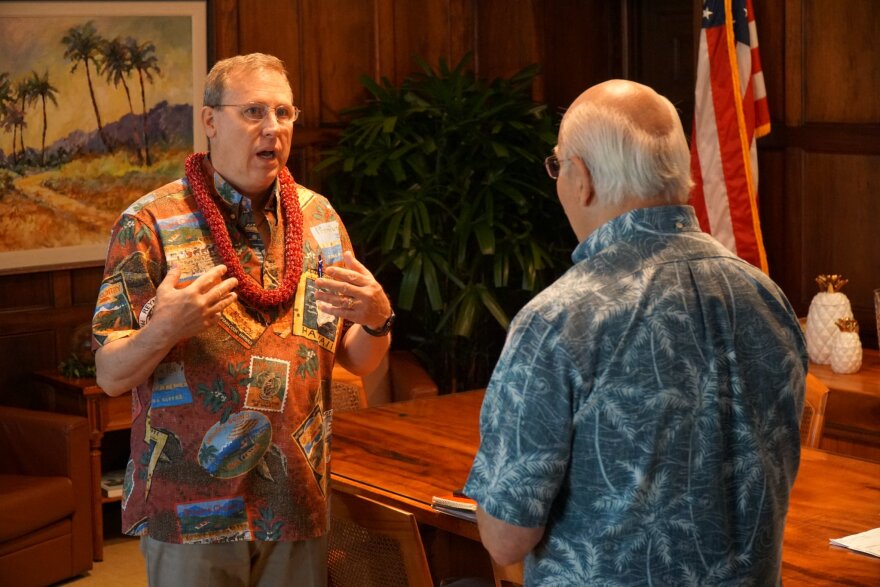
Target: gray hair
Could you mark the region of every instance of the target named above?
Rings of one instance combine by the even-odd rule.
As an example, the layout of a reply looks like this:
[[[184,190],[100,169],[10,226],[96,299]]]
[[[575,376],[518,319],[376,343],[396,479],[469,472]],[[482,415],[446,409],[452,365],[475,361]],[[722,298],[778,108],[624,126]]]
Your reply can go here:
[[[289,81],[288,74],[282,61],[276,57],[261,53],[252,53],[245,55],[239,55],[219,61],[212,67],[205,81],[203,100],[204,106],[216,106],[222,103],[223,93],[226,88],[229,77],[236,72],[245,69],[263,69],[280,73]]]
[[[690,176],[690,153],[680,121],[673,105],[666,98],[658,96],[670,111],[674,121],[672,129],[664,134],[653,134],[635,123],[624,112],[609,106],[587,102],[577,105],[565,113],[560,127],[559,141],[566,151],[560,157],[576,156],[582,159],[590,171],[596,194],[599,200],[607,204],[620,204],[627,198],[650,200],[658,197],[675,204],[687,202],[692,182]]]

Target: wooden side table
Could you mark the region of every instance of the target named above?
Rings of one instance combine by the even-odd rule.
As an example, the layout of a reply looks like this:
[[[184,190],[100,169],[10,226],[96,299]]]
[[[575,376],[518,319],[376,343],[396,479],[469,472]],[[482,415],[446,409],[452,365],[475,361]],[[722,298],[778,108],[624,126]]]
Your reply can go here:
[[[101,490],[102,462],[102,442],[105,432],[131,429],[131,396],[129,392],[116,397],[106,395],[93,378],[72,379],[63,376],[55,370],[35,372],[33,377],[46,388],[47,394],[44,398],[44,408],[56,412],[86,416],[90,427],[90,450],[93,538],[93,560],[98,561],[103,560],[103,517],[102,504],[106,502],[119,501],[119,497],[108,498],[103,496]]]
[[[873,349],[864,348],[862,365],[858,373],[848,374],[838,374],[833,372],[830,365],[819,365],[812,362],[809,363],[809,371],[824,382],[830,389],[868,394],[880,398],[880,351]]]
[[[873,349],[863,349],[863,362],[859,372],[851,374],[838,374],[833,372],[829,365],[818,365],[810,362],[809,371],[829,387],[824,417],[825,421],[820,448],[830,451],[880,462],[880,351]]]

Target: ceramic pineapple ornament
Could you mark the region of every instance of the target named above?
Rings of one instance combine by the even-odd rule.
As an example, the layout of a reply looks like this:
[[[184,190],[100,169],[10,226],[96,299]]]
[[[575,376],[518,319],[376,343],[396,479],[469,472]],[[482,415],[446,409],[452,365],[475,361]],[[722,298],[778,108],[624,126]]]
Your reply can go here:
[[[807,348],[810,360],[818,364],[830,364],[831,354],[835,337],[839,331],[836,322],[842,318],[852,318],[850,300],[840,291],[848,281],[839,275],[819,275],[815,280],[821,291],[815,295],[810,305],[807,318],[806,333]]]
[[[858,333],[858,322],[852,318],[837,319],[836,325],[839,330],[834,339],[830,360],[832,371],[836,373],[854,373],[859,371],[862,361],[862,348]]]

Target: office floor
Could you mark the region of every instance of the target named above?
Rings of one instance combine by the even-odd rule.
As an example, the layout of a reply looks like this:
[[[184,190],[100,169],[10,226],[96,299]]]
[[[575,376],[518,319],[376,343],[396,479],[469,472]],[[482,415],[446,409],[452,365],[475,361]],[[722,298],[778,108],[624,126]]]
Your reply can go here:
[[[122,535],[120,529],[120,509],[119,504],[104,504],[104,531],[105,535],[104,550],[104,561],[94,562],[92,570],[82,576],[58,583],[54,587],[66,586],[77,587],[148,587],[146,572],[142,556],[140,552],[138,539]]]

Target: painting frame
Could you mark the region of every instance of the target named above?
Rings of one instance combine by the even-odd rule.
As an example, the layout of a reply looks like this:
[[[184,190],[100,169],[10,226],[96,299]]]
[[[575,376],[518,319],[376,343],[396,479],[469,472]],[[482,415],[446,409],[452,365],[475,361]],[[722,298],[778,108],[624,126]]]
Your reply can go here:
[[[150,1],[132,0],[108,2],[107,1],[29,1],[0,3],[0,34],[24,17],[50,20],[78,18],[85,22],[92,18],[102,22],[130,22],[141,17],[154,26],[156,22],[173,22],[180,27],[181,18],[189,19],[191,38],[188,69],[191,73],[191,102],[180,106],[192,106],[192,129],[191,144],[186,150],[207,151],[207,141],[201,129],[199,113],[202,102],[205,76],[208,66],[209,36],[208,23],[209,9],[208,0],[189,0],[185,1],[167,0]],[[0,275],[99,266],[103,264],[107,248],[107,242],[93,243],[0,251]],[[145,102],[142,113],[144,119],[143,142],[147,143],[147,106]],[[185,60],[185,42],[181,42],[184,49],[173,47]],[[161,102],[163,95],[151,96],[151,104]],[[8,142],[8,134],[3,134],[4,129],[0,126],[0,136],[4,136],[4,147]],[[178,71],[185,71],[187,65],[184,59]],[[109,240],[111,226],[106,226],[106,236]],[[38,66],[33,69],[35,77],[39,71]],[[15,137],[11,152],[15,154]],[[42,150],[44,159],[46,150],[45,143]],[[188,94],[189,84],[182,91]],[[57,54],[58,47],[51,47]],[[4,70],[0,62],[0,74]],[[129,108],[133,104],[129,96]],[[73,75],[82,75],[79,70]],[[115,214],[123,212],[121,207]]]

